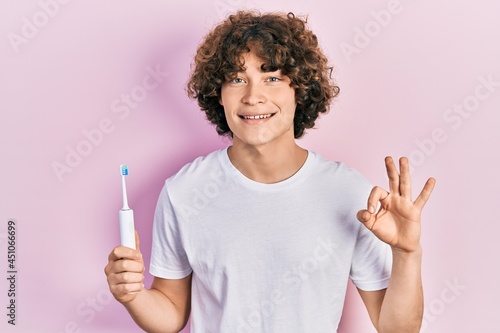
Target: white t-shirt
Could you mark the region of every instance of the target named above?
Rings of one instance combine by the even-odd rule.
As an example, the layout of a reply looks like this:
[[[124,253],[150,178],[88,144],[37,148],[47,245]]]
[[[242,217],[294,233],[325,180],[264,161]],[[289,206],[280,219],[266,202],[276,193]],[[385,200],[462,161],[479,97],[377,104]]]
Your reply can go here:
[[[342,163],[331,162],[310,151],[303,167],[290,178],[275,184],[258,183],[246,177],[231,164],[226,149],[221,149],[184,166],[178,173],[167,180],[160,194],[155,215],[150,271],[153,276],[169,279],[179,279],[193,273],[192,290],[191,333],[306,332],[336,332],[342,312],[348,279],[362,290],[378,290],[387,288],[392,260],[389,246],[379,240],[355,218],[357,211],[364,208],[372,186],[356,171]]]

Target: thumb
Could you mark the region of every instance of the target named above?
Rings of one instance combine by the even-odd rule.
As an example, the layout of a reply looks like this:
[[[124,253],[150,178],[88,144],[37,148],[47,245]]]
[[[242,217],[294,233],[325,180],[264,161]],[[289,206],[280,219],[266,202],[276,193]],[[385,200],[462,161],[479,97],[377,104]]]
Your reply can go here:
[[[361,210],[359,210],[356,216],[359,221],[363,223],[367,222],[370,219],[369,212],[365,209]]]
[[[357,219],[368,227],[369,227],[374,223],[373,218],[374,220],[374,214],[370,213],[368,210],[364,209],[359,211],[358,210],[357,216],[356,214]]]
[[[136,248],[139,252],[140,250],[140,242],[139,235],[137,229],[133,229],[135,230],[135,240]]]

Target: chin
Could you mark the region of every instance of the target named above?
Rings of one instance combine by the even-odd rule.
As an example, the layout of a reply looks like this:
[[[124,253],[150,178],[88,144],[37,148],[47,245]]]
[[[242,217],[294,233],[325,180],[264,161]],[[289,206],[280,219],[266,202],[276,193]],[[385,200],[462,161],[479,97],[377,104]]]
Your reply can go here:
[[[267,145],[273,143],[277,144],[286,142],[287,137],[286,132],[281,134],[269,133],[263,132],[265,133],[260,133],[252,135],[245,135],[239,136],[233,135],[233,142],[237,141],[241,144],[248,146],[253,146],[255,147]],[[293,135],[291,137],[293,140]]]

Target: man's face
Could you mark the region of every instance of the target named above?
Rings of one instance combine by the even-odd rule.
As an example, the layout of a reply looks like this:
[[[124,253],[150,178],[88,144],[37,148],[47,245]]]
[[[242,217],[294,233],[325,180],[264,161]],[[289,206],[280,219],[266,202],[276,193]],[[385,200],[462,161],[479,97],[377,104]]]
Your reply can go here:
[[[226,81],[222,86],[220,102],[223,107],[229,127],[233,134],[233,143],[254,146],[259,146],[269,144],[278,144],[294,140],[293,122],[296,105],[294,88],[290,86],[290,80],[288,76],[282,75],[280,70],[272,72],[263,72],[261,68],[263,62],[252,52],[243,54],[244,66],[243,72],[238,72],[234,78]]]

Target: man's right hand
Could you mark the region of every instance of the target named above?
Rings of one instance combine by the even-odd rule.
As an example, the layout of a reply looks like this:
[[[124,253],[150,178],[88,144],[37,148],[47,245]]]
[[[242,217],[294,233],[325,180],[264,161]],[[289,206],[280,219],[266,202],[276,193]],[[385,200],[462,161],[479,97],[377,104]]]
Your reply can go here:
[[[144,274],[145,268],[143,259],[139,245],[139,237],[137,231],[135,232],[136,246],[137,250],[122,246],[115,247],[109,255],[107,264],[104,270],[107,277],[109,288],[116,300],[122,303],[126,303],[132,301],[140,291],[144,290]]]

